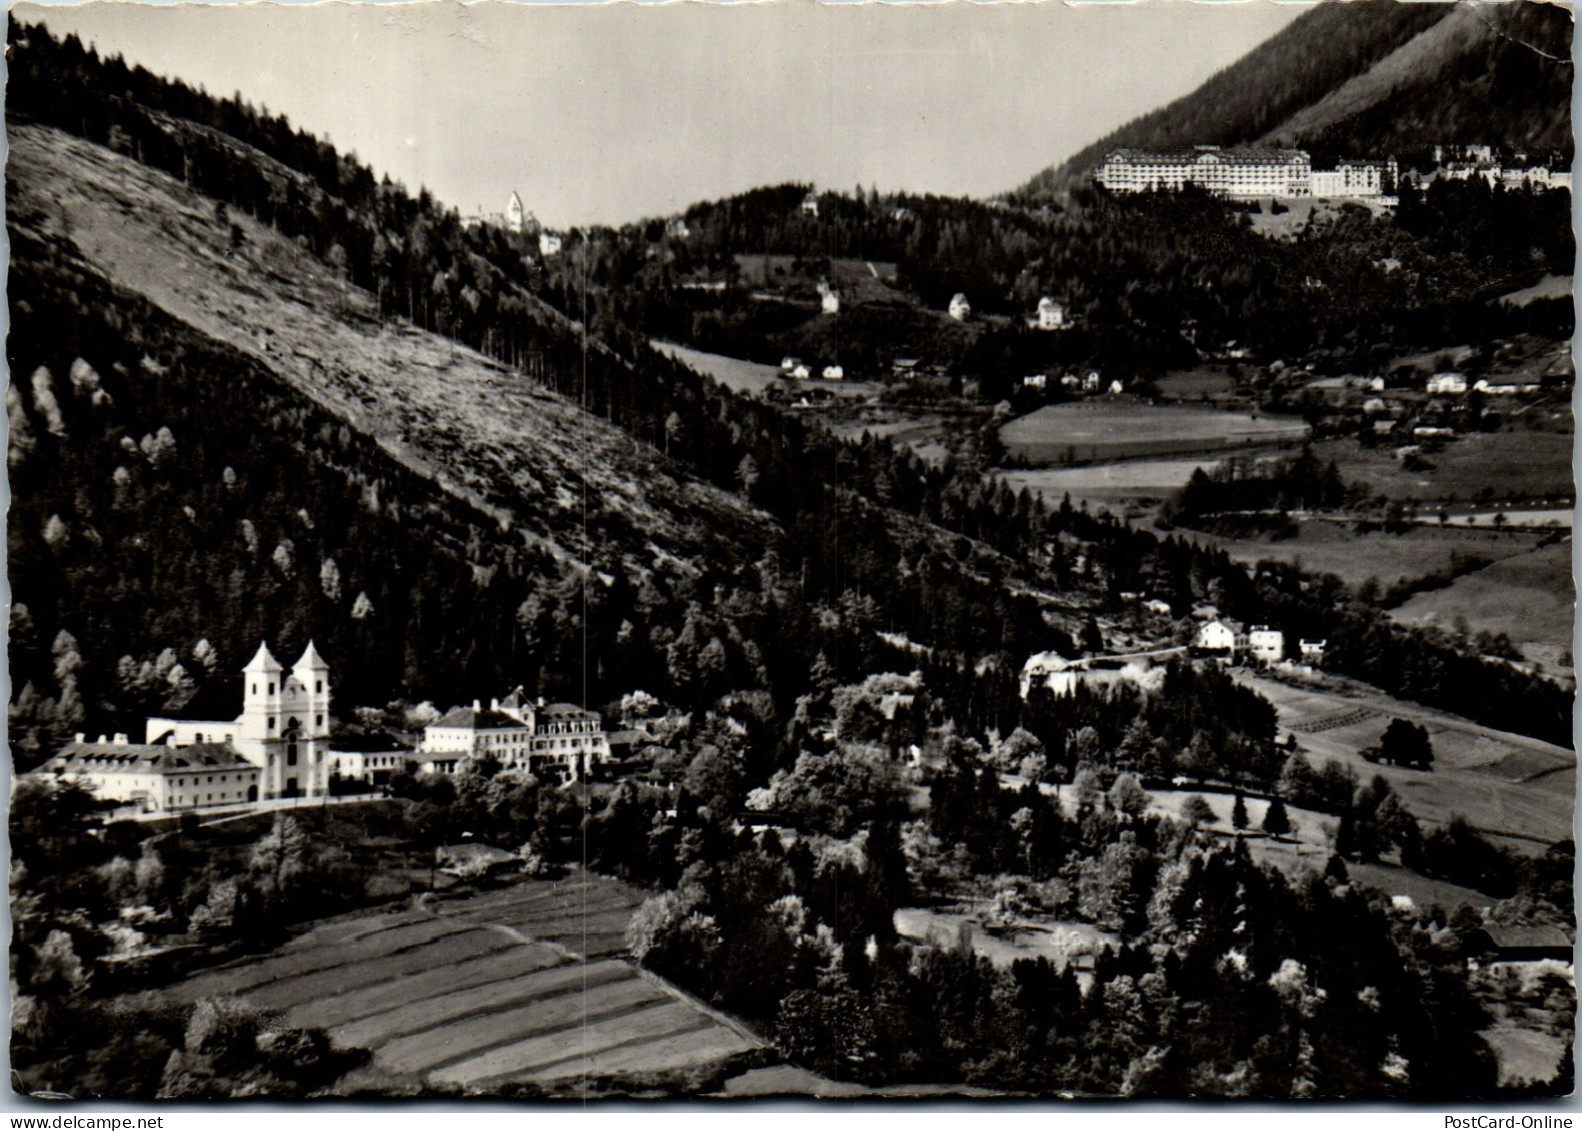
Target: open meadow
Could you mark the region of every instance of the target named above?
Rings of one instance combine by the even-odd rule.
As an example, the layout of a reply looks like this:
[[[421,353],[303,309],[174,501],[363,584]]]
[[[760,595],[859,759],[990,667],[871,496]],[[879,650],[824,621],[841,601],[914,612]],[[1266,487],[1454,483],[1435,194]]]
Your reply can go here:
[[[1380,773],[1424,826],[1443,825],[1458,813],[1480,832],[1513,849],[1531,854],[1571,837],[1576,773],[1576,753],[1548,743],[1487,728],[1449,714],[1397,700],[1369,688],[1348,692],[1316,687],[1298,687],[1241,670],[1236,677],[1275,705],[1281,733],[1294,732],[1304,753],[1316,766],[1333,757],[1354,769],[1363,781]],[[1385,727],[1396,716],[1427,726],[1436,758],[1432,772],[1368,762],[1361,757],[1361,750],[1378,742]]]
[[[409,909],[334,920],[315,926],[270,954],[249,957],[194,976],[172,991],[182,1001],[235,996],[282,1013],[290,1025],[324,1027],[337,1045],[371,1050],[373,1061],[347,1079],[348,1089],[373,1078],[450,1086],[485,1093],[509,1084],[557,1085],[586,1076],[665,1072],[712,1064],[758,1046],[757,1039],[624,959],[624,929],[643,893],[614,881],[575,871],[561,882],[527,881],[492,890],[435,897]]]
[[[766,389],[780,385],[798,390],[815,388],[843,398],[868,397],[882,388],[876,381],[826,381],[819,379],[792,381],[785,378],[777,367],[693,349],[669,342],[653,341],[655,349],[694,370],[712,378],[739,394],[758,396]]]
[[[999,433],[1010,455],[1034,465],[1105,461],[1139,457],[1238,450],[1251,445],[1296,443],[1308,436],[1308,426],[1298,419],[1175,405],[1151,405],[1124,396],[1047,405],[1030,414],[1007,423]]]
[[[1571,499],[1574,494],[1571,466],[1573,435],[1570,430],[1509,429],[1491,433],[1462,434],[1425,456],[1432,470],[1411,470],[1387,447],[1367,448],[1353,438],[1323,440],[1314,444],[1314,453],[1322,462],[1336,462],[1345,481],[1365,483],[1373,492],[1391,499],[1429,501],[1437,503],[1472,503],[1481,500]]]
[[[1482,570],[1458,578],[1448,587],[1418,594],[1390,614],[1402,624],[1453,629],[1461,621],[1472,632],[1506,633],[1528,659],[1552,668],[1561,666],[1562,654],[1572,649],[1575,593],[1572,578],[1572,541],[1568,538],[1499,561]]]
[[[1534,531],[1419,525],[1397,535],[1379,530],[1359,534],[1353,526],[1323,521],[1302,522],[1294,536],[1286,538],[1229,538],[1183,529],[1179,533],[1202,543],[1224,549],[1234,561],[1250,566],[1264,560],[1292,563],[1312,573],[1332,573],[1351,585],[1375,579],[1383,586],[1447,569],[1455,555],[1475,554],[1497,561],[1533,552],[1543,535]]]

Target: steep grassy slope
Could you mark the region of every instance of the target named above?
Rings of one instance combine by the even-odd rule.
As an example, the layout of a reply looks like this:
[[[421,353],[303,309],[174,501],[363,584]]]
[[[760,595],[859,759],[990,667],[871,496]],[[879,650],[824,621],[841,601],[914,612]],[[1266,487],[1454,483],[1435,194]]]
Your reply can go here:
[[[643,588],[665,594],[762,555],[778,536],[776,525],[733,496],[690,479],[647,445],[451,341],[374,318],[370,298],[275,232],[243,217],[220,219],[212,203],[150,168],[47,128],[12,125],[8,196],[14,323],[12,331],[10,577],[20,611],[13,615],[12,666],[22,718],[105,726],[237,667],[262,636],[293,656],[311,634],[335,659],[345,703],[398,692],[444,699],[550,671],[549,691],[581,695],[587,668],[621,663],[624,645],[610,638]],[[205,667],[193,658],[199,640],[211,642]],[[519,619],[525,601],[537,619]]]
[[[628,566],[641,573],[663,559],[687,559],[742,540],[761,540],[767,527],[733,497],[681,477],[626,435],[481,356],[434,335],[379,322],[366,293],[345,285],[323,265],[266,227],[236,217],[245,238],[236,248],[206,202],[164,175],[99,147],[43,127],[13,130],[11,162],[18,207],[34,217],[39,232],[69,234],[89,264],[206,335],[252,356],[299,390],[377,441],[393,457],[554,554],[586,564],[598,544],[622,548]]]
[[[1571,13],[1561,5],[1523,2],[1498,5],[1339,3],[1320,5],[1185,97],[1132,122],[1034,178],[1023,190],[1036,195],[1061,191],[1085,175],[1113,147],[1274,142],[1307,146],[1322,160],[1340,153],[1402,152],[1444,142],[1570,149]]]
[[[1376,153],[1411,150],[1436,141],[1501,143],[1538,149],[1570,149],[1571,53],[1572,23],[1568,12],[1556,5],[1526,2],[1498,6],[1462,5],[1381,60],[1265,134],[1264,142],[1314,146],[1329,151]]]

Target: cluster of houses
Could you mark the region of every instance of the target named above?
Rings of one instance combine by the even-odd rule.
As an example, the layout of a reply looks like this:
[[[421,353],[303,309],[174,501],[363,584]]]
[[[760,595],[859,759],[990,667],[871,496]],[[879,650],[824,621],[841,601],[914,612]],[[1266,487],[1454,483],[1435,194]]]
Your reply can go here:
[[[1459,146],[1435,145],[1433,156],[1435,168],[1426,177],[1415,173],[1407,176],[1416,183],[1437,179],[1464,181],[1481,178],[1491,187],[1510,189],[1528,188],[1540,192],[1552,189],[1572,190],[1572,174],[1563,155],[1555,152],[1537,157],[1517,148],[1502,155],[1492,145],[1475,144]]]
[[[814,377],[817,366],[807,363],[793,356],[787,356],[782,360],[780,368],[782,375],[793,380],[808,380]],[[843,381],[845,377],[843,365],[831,364],[822,367],[818,374],[824,381]]]
[[[1277,664],[1287,659],[1287,636],[1282,630],[1264,625],[1245,627],[1224,619],[1213,619],[1202,625],[1194,636],[1192,650],[1195,656],[1219,659],[1228,662],[1246,662],[1269,665]],[[1327,641],[1297,639],[1294,657],[1311,666],[1322,666]]]
[[[120,802],[125,809],[153,815],[219,807],[243,807],[272,799],[325,797],[340,783],[383,784],[413,763],[424,772],[451,774],[474,760],[493,757],[505,770],[553,773],[568,781],[583,779],[612,758],[613,746],[624,740],[607,732],[599,715],[572,704],[532,700],[519,688],[484,709],[479,702],[452,710],[428,725],[415,749],[380,740],[332,738],[330,731],[330,668],[311,643],[291,667],[282,666],[263,644],[242,671],[242,712],[226,720],[150,716],[145,723],[145,743],[132,743],[125,732],[89,741],[80,733],[34,774],[76,781],[102,800]]]
[[[1112,378],[1106,382],[1097,370],[1090,370],[1084,375],[1068,372],[1058,377],[1058,386],[1069,395],[1095,396],[1100,395],[1119,396],[1124,390],[1124,382],[1118,378]],[[1024,376],[1021,381],[1024,388],[1044,390],[1049,387],[1051,375],[1046,373],[1036,373]]]

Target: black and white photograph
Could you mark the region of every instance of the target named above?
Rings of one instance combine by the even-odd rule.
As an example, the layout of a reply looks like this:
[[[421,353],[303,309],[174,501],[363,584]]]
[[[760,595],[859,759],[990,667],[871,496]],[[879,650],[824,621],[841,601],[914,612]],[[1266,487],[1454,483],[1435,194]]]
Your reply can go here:
[[[434,1],[354,4],[15,3],[5,39],[11,1109],[55,1114],[88,1100],[243,1111],[250,1101],[590,1107],[922,1101],[985,1114],[1017,1099],[1056,1113],[1101,1100],[1561,1111],[1574,1090],[1573,5],[1539,0],[553,4]]]

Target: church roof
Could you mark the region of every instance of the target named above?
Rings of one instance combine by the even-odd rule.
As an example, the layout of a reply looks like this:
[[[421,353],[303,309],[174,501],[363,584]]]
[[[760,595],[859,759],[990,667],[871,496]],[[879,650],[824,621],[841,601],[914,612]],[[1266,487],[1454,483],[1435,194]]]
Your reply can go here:
[[[293,671],[312,670],[328,670],[329,664],[319,655],[313,642],[310,639],[303,654],[293,666]]]
[[[282,666],[273,656],[267,647],[267,643],[261,642],[258,652],[253,657],[243,669],[246,672],[260,671],[277,672],[284,670]]]

